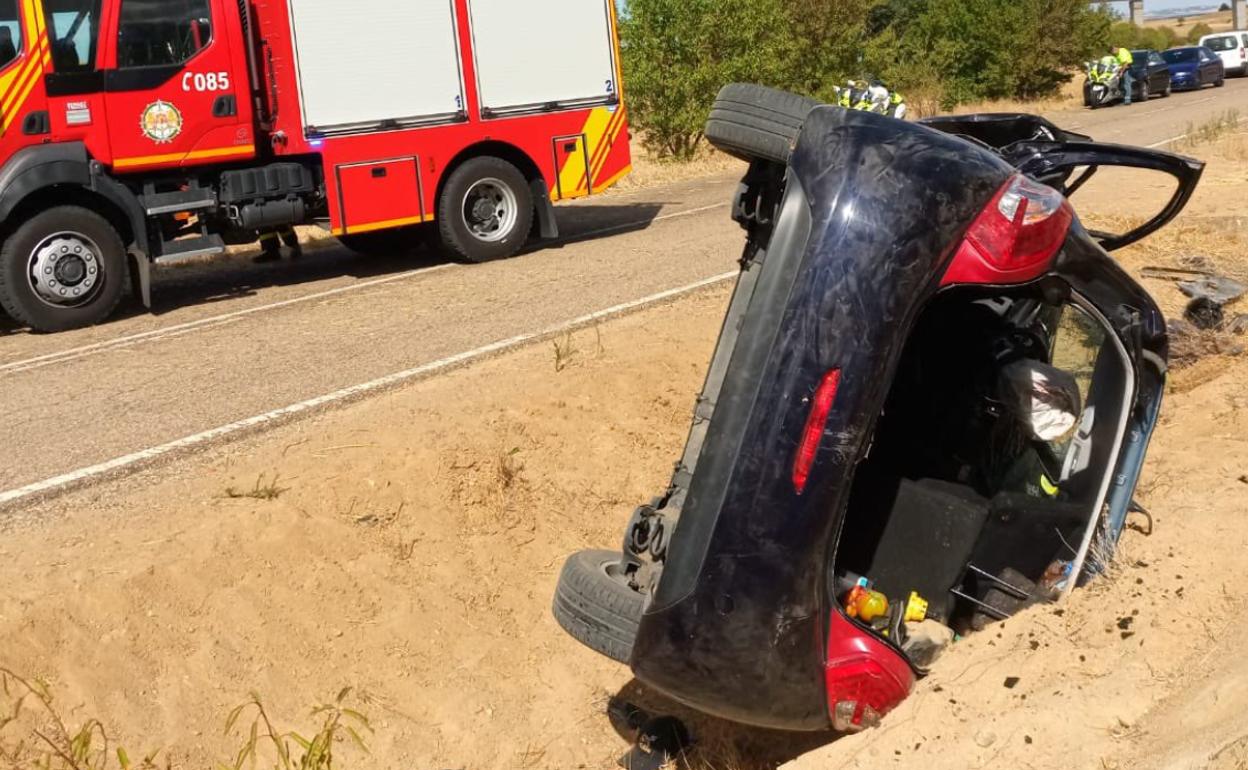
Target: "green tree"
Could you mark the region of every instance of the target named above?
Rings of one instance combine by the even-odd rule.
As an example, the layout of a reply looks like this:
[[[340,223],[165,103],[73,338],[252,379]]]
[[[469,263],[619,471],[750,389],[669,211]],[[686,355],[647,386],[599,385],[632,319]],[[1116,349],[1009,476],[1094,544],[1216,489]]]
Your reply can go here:
[[[627,16],[621,20],[622,52],[626,92],[631,111],[647,145],[662,155],[688,159],[696,150],[709,109],[719,88],[732,81],[750,81],[781,87],[789,86],[786,70],[794,47],[786,28],[786,9],[779,0],[629,0]]]
[[[1206,35],[1212,34],[1213,30],[1209,24],[1201,22],[1195,25],[1188,31],[1186,43],[1193,44],[1198,43],[1200,38]]]

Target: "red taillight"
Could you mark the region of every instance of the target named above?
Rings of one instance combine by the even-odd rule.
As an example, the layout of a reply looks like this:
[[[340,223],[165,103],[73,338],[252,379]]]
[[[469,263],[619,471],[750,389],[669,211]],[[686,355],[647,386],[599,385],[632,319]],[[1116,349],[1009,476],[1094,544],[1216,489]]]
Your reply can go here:
[[[801,495],[807,482],[826,424],[828,416],[839,386],[840,374],[839,368],[827,372],[821,380],[811,401],[811,406],[794,461],[792,472],[792,481],[796,492]]]
[[[1016,174],[999,191],[972,224],[940,284],[1006,284],[1027,281],[1042,275],[1063,243],[1074,215],[1065,197],[1052,188]]]
[[[825,665],[825,678],[829,715],[834,728],[840,731],[853,731],[872,726],[885,714],[906,698],[914,684],[914,675],[908,663],[894,650],[833,610],[830,623],[827,659]]]

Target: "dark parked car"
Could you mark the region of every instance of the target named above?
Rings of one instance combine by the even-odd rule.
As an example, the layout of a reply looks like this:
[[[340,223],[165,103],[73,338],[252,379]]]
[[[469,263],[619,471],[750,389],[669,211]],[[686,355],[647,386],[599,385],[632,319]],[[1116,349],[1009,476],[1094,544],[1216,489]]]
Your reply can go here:
[[[1219,87],[1224,84],[1225,76],[1224,64],[1217,54],[1203,46],[1187,46],[1169,49],[1161,54],[1163,58],[1170,67],[1172,88],[1177,89],[1198,89],[1209,83]]]
[[[727,719],[775,728],[855,730],[874,723],[907,696],[924,666],[909,628],[934,622],[947,639],[1069,591],[1096,572],[1122,531],[1163,393],[1167,354],[1166,323],[1152,298],[1106,253],[1155,231],[1182,210],[1202,172],[1201,162],[1158,151],[1100,144],[1031,115],[1001,114],[932,118],[917,123],[825,105],[791,94],[737,83],[720,91],[705,132],[712,145],[751,162],[734,200],[733,217],[746,231],[741,271],[681,457],[663,494],[634,511],[620,550],[585,550],[569,556],[560,575],[552,612],[571,636],[630,666],[639,680],[683,703]],[[1163,211],[1128,233],[1113,235],[1085,230],[1066,198],[1103,165],[1162,171],[1178,181]]]
[[[1162,56],[1155,49],[1132,50],[1133,63],[1130,68],[1133,80],[1133,100],[1146,101],[1152,95],[1159,94],[1163,97],[1168,97],[1172,91],[1170,67]]]

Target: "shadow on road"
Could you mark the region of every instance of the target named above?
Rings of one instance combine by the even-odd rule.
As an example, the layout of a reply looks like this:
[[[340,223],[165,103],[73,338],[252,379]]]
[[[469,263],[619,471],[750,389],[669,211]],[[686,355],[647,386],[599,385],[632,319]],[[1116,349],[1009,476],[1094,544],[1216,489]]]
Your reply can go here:
[[[607,702],[606,716],[622,739],[620,754],[627,752],[636,738],[639,719],[650,717],[673,716],[681,720],[689,730],[693,742],[683,761],[676,765],[682,770],[710,767],[738,770],[771,770],[801,755],[832,742],[841,736],[832,732],[789,732],[747,726],[709,716],[680,705],[633,679]]]
[[[366,280],[446,263],[452,260],[441,253],[426,249],[409,254],[365,257],[350,251],[330,237],[309,246],[301,260],[254,264],[250,254],[239,253],[194,263],[155,268],[153,278],[151,314],[158,316],[186,306],[219,303],[254,295],[263,289],[298,285],[347,276]],[[648,228],[665,205],[662,201],[624,204],[603,204],[556,207],[560,234],[559,240],[549,244],[534,240],[524,250],[521,255],[548,248],[557,248]],[[134,297],[128,297],[109,320],[115,321],[148,313]],[[0,311],[0,337],[26,330]]]

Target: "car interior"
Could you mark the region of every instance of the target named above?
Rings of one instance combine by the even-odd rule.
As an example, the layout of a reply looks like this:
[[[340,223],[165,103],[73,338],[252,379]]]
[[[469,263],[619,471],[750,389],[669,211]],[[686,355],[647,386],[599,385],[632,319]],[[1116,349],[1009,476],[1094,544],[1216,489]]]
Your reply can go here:
[[[906,634],[901,608],[912,591],[928,602],[927,615],[964,634],[1036,602],[1056,597],[1080,571],[1094,534],[1130,398],[1132,371],[1124,350],[1093,313],[1069,300],[1055,304],[1038,295],[984,296],[980,290],[958,288],[938,294],[920,316],[905,348],[867,455],[856,472],[832,570],[831,589],[840,603],[861,577],[889,599],[893,610],[870,624],[877,633],[901,645]]]

